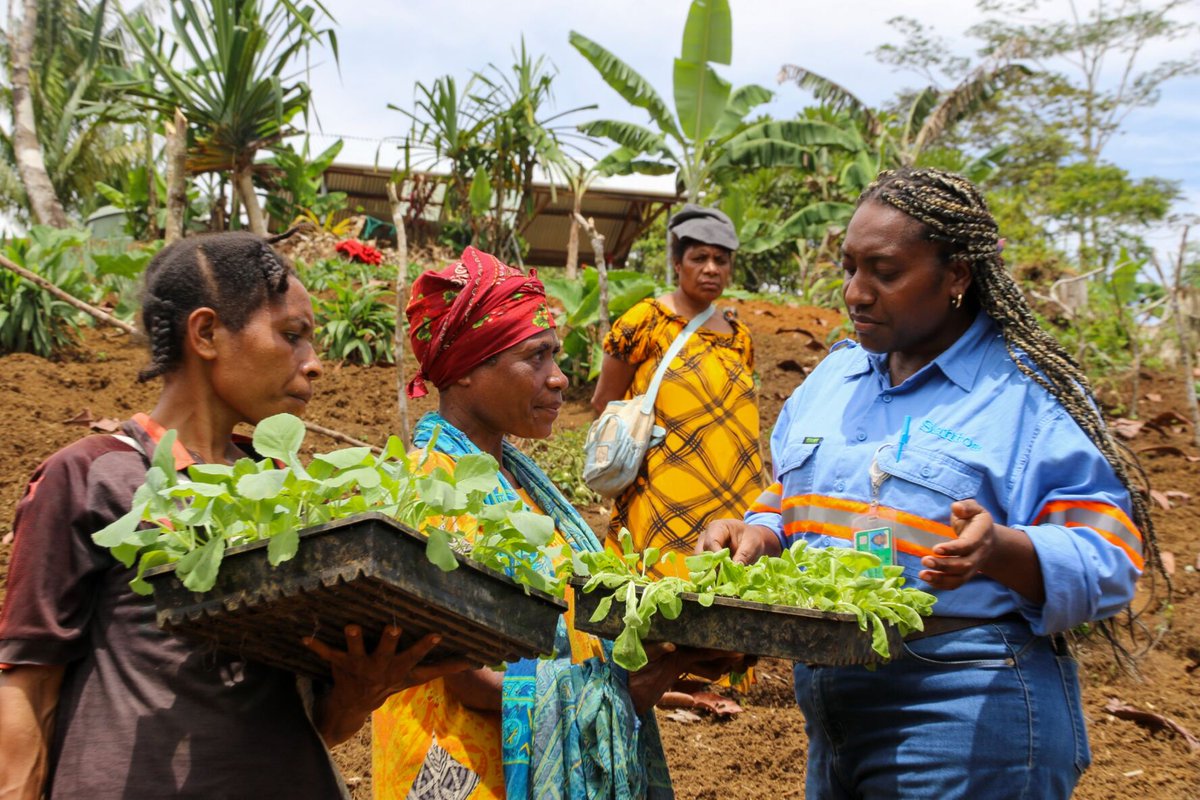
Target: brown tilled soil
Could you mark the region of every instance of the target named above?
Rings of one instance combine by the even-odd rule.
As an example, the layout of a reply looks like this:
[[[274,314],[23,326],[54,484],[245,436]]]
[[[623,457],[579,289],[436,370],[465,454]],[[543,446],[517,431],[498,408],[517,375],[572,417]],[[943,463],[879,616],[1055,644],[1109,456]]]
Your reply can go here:
[[[1170,509],[1154,506],[1161,548],[1171,553],[1175,563],[1173,609],[1150,620],[1151,627],[1168,626],[1158,647],[1140,662],[1140,678],[1117,672],[1106,649],[1097,643],[1083,645],[1084,702],[1095,760],[1075,795],[1086,800],[1126,797],[1172,800],[1200,795],[1200,752],[1191,752],[1186,738],[1168,728],[1146,726],[1109,714],[1104,707],[1112,698],[1166,718],[1200,738],[1200,476],[1200,464],[1187,459],[1199,455],[1189,426],[1166,417],[1155,427],[1147,426],[1130,444],[1136,449],[1158,447],[1141,455],[1156,489],[1169,495]],[[8,434],[0,439],[0,537],[8,533],[13,511],[29,474],[44,457],[88,431],[66,421],[87,410],[95,419],[120,418],[151,407],[157,389],[133,381],[144,353],[120,334],[89,331],[78,355],[55,364],[23,354],[0,358],[0,407]],[[760,664],[758,684],[738,698],[745,712],[725,722],[706,717],[689,724],[659,714],[679,798],[802,798],[805,740],[803,720],[791,697],[790,669],[780,661]],[[820,357],[827,338],[842,318],[826,310],[789,308],[758,302],[733,302],[754,333],[762,385],[764,438],[788,394]],[[373,442],[382,442],[395,426],[396,372],[393,368],[328,367],[310,411],[312,421]],[[1146,374],[1141,385],[1144,420],[1172,411],[1189,420],[1181,381],[1171,376]],[[358,798],[370,797],[369,729],[337,750],[338,759]],[[559,423],[566,428],[587,423],[586,390],[577,390]],[[310,434],[309,446],[326,451],[337,443]],[[0,545],[0,573],[6,573],[10,546]],[[412,419],[429,406],[428,398],[409,407]],[[602,509],[587,509],[594,525],[604,520]]]

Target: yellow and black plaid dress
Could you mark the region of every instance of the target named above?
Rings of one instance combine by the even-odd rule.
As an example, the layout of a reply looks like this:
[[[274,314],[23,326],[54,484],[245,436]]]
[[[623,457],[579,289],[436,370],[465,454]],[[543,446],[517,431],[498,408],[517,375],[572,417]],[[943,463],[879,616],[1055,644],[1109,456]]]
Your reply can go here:
[[[657,421],[666,431],[665,441],[649,450],[636,481],[615,501],[606,544],[619,550],[618,533],[623,526],[629,529],[639,550],[654,546],[686,556],[692,553],[700,532],[711,519],[741,516],[763,489],[760,425],[752,343],[747,327],[727,313],[733,334],[722,334],[703,327],[694,333],[668,369],[655,402]],[[688,322],[656,299],[647,299],[630,308],[613,326],[603,345],[606,353],[638,367],[625,398],[645,393],[663,355]],[[686,573],[680,559],[678,571],[663,563],[661,574]]]

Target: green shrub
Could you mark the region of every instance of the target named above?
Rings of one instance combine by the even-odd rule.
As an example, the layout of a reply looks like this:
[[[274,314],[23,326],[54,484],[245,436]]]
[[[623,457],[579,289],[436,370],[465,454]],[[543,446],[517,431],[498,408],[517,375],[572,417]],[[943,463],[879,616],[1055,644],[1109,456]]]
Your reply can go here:
[[[574,505],[593,505],[602,502],[603,498],[588,487],[582,477],[585,461],[584,445],[587,434],[587,425],[571,429],[561,430],[545,440],[528,440],[523,448],[563,492]]]
[[[395,307],[384,296],[391,296],[390,288],[385,284],[371,280],[364,271],[356,281],[345,280],[332,282],[327,290],[333,295],[329,299],[315,298],[314,305],[317,326],[316,339],[324,358],[368,365],[376,363],[394,363],[393,341],[395,329]]]
[[[81,314],[77,309],[9,270],[0,270],[0,353],[26,352],[47,358],[76,344]],[[73,296],[84,298],[89,296],[90,284],[83,247],[91,234],[82,230],[60,230],[45,226],[33,226],[27,239],[13,240],[3,249],[8,259],[46,279]]]
[[[557,321],[562,346],[561,365],[563,370],[575,384],[594,380],[599,373],[603,355],[599,330],[599,295],[597,273],[593,268],[587,268],[580,279],[572,281],[560,276],[541,276],[548,295],[556,299],[564,308]],[[625,270],[609,270],[609,319],[613,322],[639,301],[660,291],[659,285],[647,275]]]
[[[347,284],[353,280],[352,276],[356,269],[351,263],[340,257],[335,258],[319,259],[311,263],[297,261],[295,265],[297,272],[308,291],[314,293],[324,292],[337,285]]]
[[[113,301],[115,306],[110,313],[123,320],[131,322],[139,311],[139,286],[141,277],[150,261],[164,245],[164,240],[157,240],[147,243],[135,243],[126,241],[92,242],[88,261],[85,266],[92,276],[90,302],[94,304],[100,304],[107,300]]]

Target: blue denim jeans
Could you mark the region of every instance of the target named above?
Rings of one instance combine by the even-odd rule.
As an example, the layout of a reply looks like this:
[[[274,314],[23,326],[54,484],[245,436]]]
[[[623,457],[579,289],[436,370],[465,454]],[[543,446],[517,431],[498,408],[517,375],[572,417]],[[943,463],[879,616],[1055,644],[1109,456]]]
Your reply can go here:
[[[1075,661],[1049,638],[1034,636],[1024,621],[1001,621],[905,643],[905,656],[871,671],[863,667],[811,667],[795,665],[795,694],[805,716],[809,745],[806,790],[808,800],[899,800],[904,799],[1035,800],[1069,797],[1090,759]]]

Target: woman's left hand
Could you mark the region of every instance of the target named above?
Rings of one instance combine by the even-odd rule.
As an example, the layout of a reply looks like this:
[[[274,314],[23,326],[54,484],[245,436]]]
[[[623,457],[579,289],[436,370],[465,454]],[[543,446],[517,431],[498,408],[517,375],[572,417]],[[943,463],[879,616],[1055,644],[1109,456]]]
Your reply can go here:
[[[992,515],[973,498],[951,503],[951,522],[957,538],[950,542],[940,544],[933,548],[934,555],[924,557],[921,562],[925,569],[920,572],[918,577],[936,589],[948,590],[957,589],[983,569],[992,556],[997,542],[996,528]]]
[[[321,700],[315,715],[318,729],[330,747],[349,738],[364,724],[367,716],[382,705],[389,696],[401,690],[477,666],[465,659],[449,659],[426,665],[419,664],[441,641],[441,635],[429,634],[407,649],[397,653],[396,649],[402,633],[402,629],[394,625],[385,627],[374,651],[368,655],[365,651],[360,625],[348,625],[345,629],[347,651],[336,650],[314,638],[305,638],[304,645],[330,664],[334,684]]]
[[[655,643],[646,645],[648,663],[640,670],[629,674],[628,690],[636,712],[640,717],[656,705],[664,693],[671,689],[681,675],[692,674],[711,681],[733,671],[741,671],[753,663],[753,659],[737,653],[688,647],[679,647],[672,643]]]

